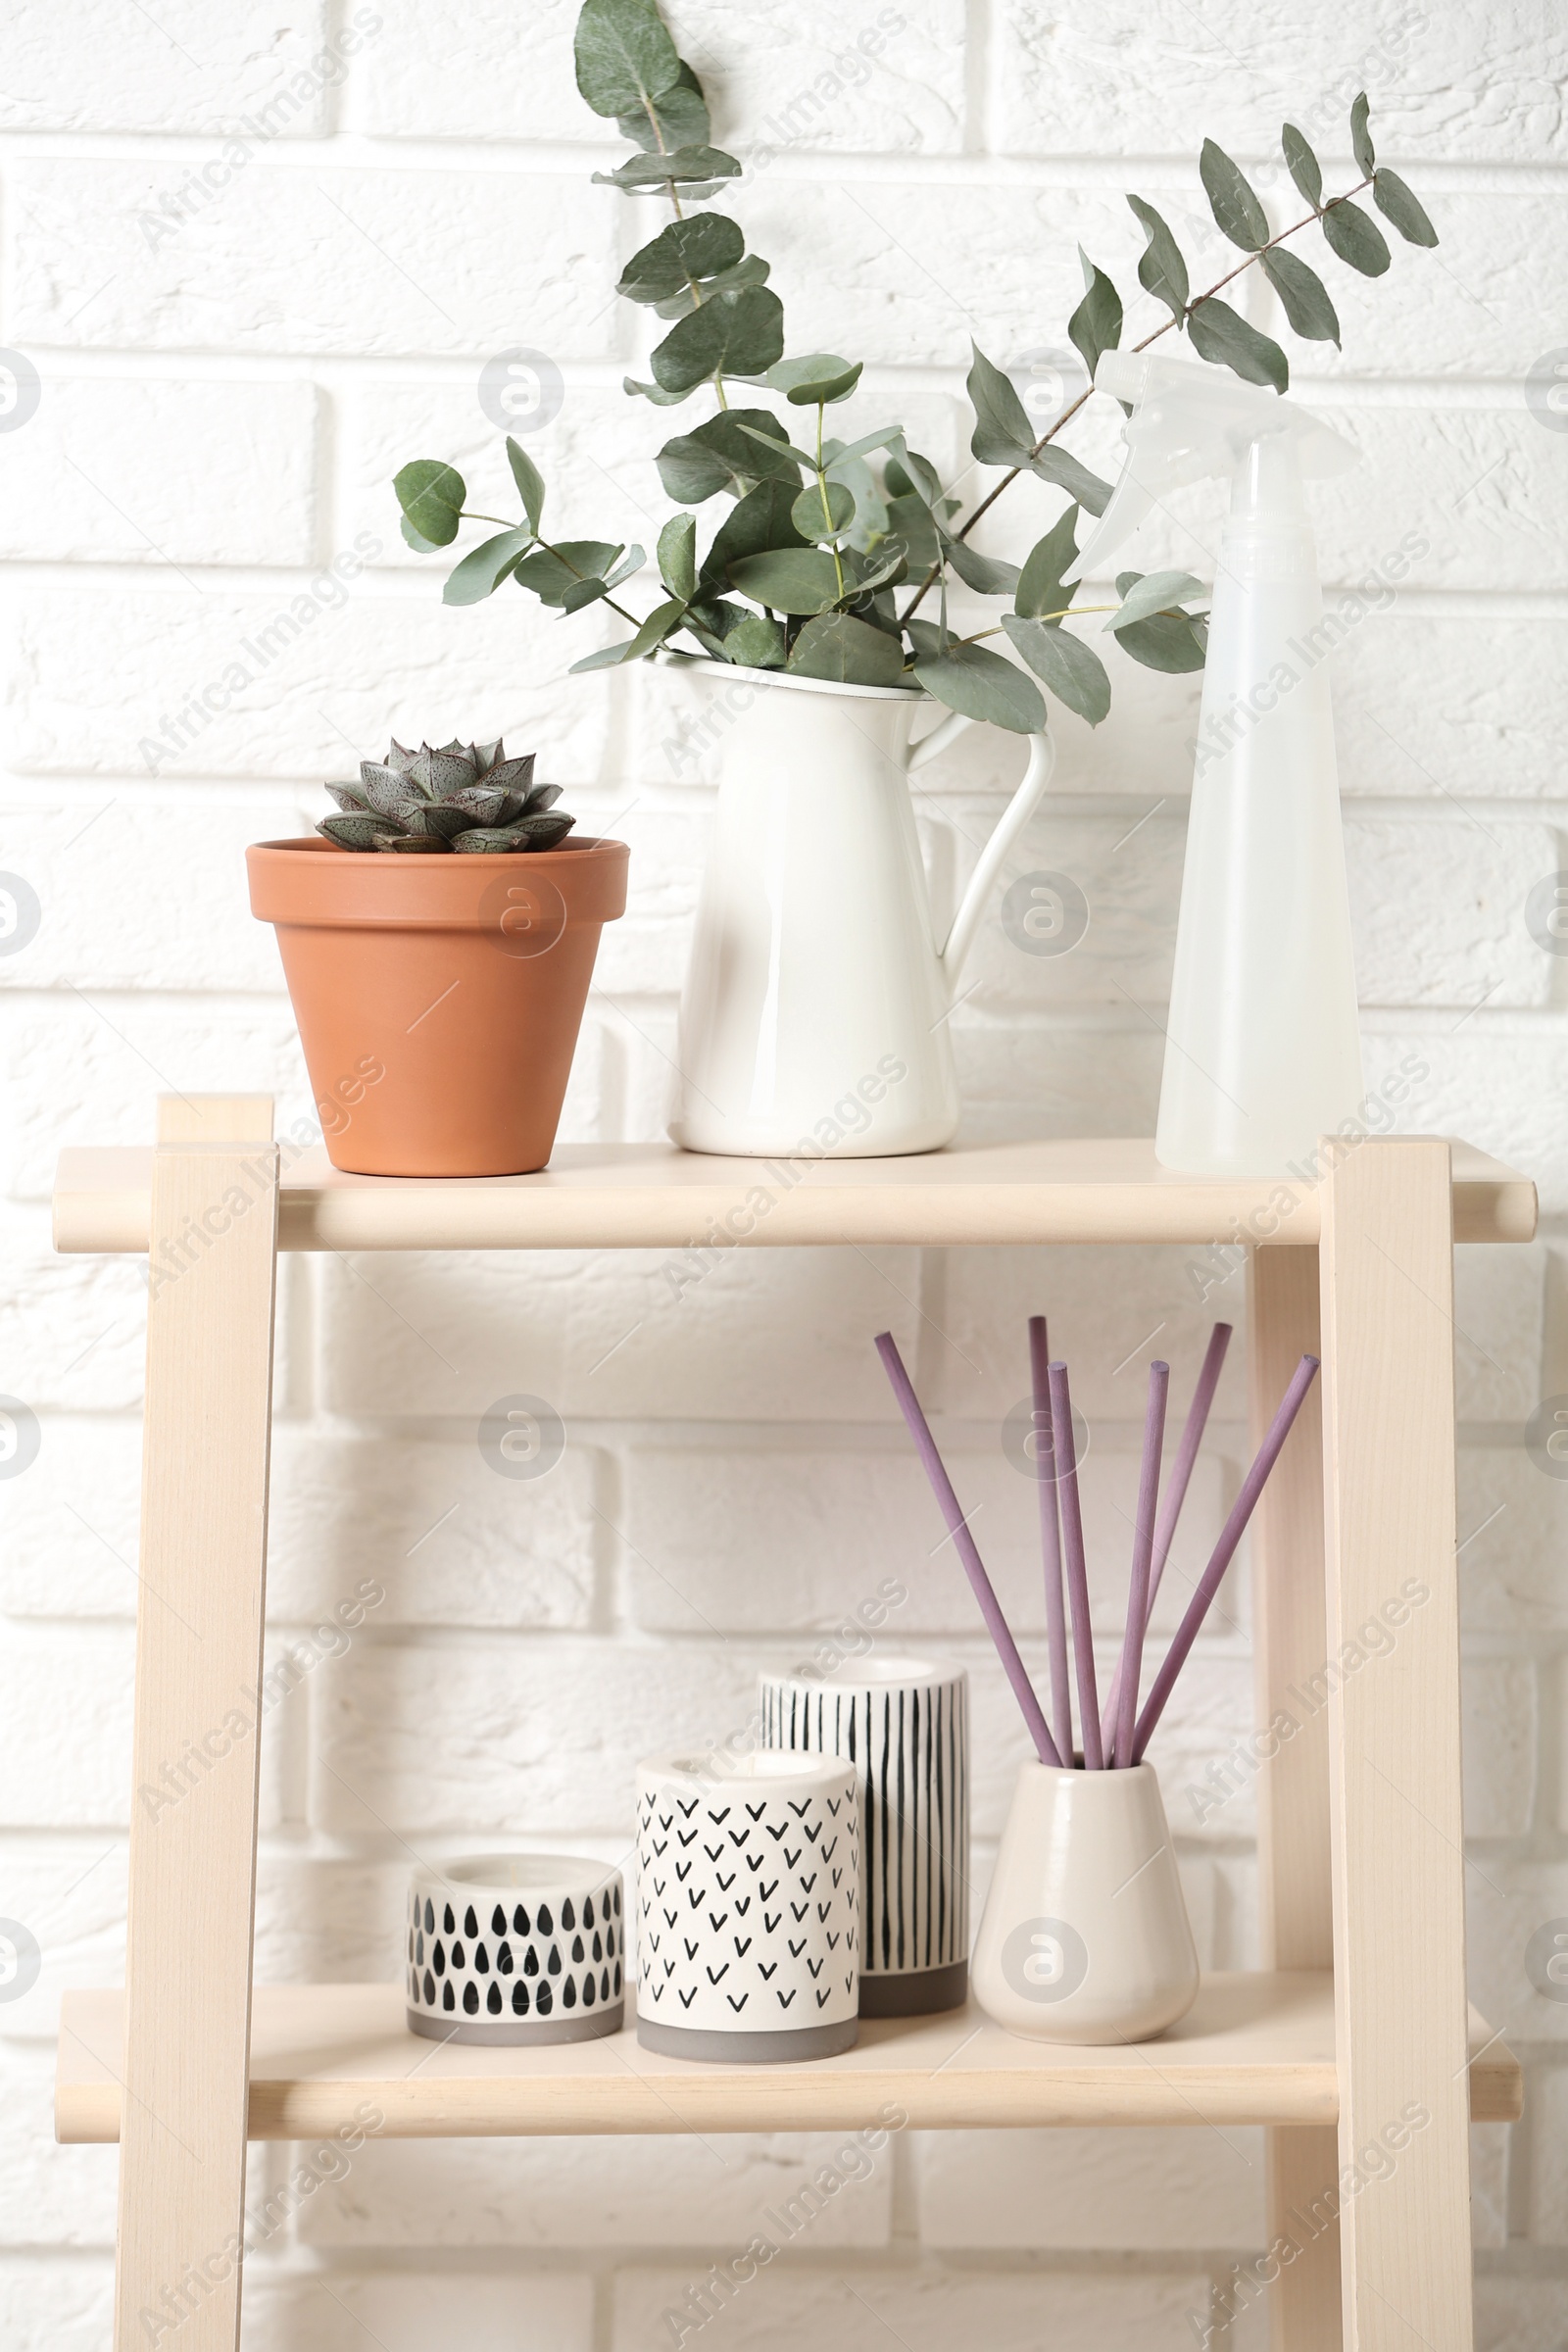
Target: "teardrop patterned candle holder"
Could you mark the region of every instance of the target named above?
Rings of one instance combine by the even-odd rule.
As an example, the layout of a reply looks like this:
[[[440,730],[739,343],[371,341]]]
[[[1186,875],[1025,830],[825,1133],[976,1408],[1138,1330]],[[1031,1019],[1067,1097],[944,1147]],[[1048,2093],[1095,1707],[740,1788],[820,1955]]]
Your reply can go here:
[[[586,1858],[491,1853],[413,1873],[406,1929],[405,1974],[410,2031],[431,2039],[494,2045],[562,2043],[600,2037],[619,2031],[624,2017],[624,1897],[620,1871]]]

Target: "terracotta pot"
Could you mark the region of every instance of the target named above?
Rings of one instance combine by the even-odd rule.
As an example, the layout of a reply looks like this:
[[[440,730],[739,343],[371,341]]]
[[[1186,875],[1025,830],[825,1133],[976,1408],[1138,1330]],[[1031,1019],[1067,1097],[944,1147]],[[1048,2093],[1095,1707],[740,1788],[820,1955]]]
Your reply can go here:
[[[253,914],[273,923],[329,1156],[339,1170],[375,1175],[439,1177],[518,1174],[543,1168],[553,1146],[603,925],[624,912],[628,848],[616,841],[588,839],[528,855],[368,855],[344,851],[318,837],[254,845],[246,851]]]

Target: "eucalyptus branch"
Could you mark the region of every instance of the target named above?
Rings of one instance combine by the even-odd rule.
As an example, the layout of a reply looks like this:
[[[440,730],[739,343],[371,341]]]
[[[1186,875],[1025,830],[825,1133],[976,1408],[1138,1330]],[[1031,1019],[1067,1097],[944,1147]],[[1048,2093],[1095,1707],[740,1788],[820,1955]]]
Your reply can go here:
[[[668,195],[672,216],[623,265],[616,291],[668,323],[649,356],[653,382],[626,381],[627,392],[667,405],[710,394],[714,408],[672,433],[656,457],[662,487],[677,510],[660,531],[656,565],[664,594],[642,622],[609,592],[628,575],[611,536],[551,544],[539,537],[547,485],[524,446],[510,438],[506,450],[526,517],[521,527],[466,510],[464,476],[444,460],[417,458],[394,477],[407,540],[420,552],[450,547],[468,519],[507,535],[461,555],[447,587],[454,604],[475,603],[512,581],[555,608],[604,602],[635,634],[576,665],[597,670],[685,636],[715,661],[853,685],[889,686],[907,674],[939,701],[1022,734],[1047,725],[1043,688],[1093,727],[1109,711],[1111,677],[1091,639],[1053,625],[1081,612],[1110,612],[1119,650],[1156,671],[1199,669],[1205,656],[1202,614],[1187,610],[1200,583],[1175,571],[1141,580],[1116,605],[1073,606],[1070,586],[1082,512],[1098,513],[1111,492],[1061,439],[1090,397],[1101,355],[1122,342],[1122,300],[1112,280],[1084,256],[1086,290],[1065,330],[1092,379],[1042,433],[1007,373],[975,345],[966,386],[974,412],[971,457],[998,477],[965,516],[897,422],[826,449],[825,409],[855,395],[864,362],[787,349],[784,304],[736,218],[701,209],[743,169],[716,146],[701,77],[680,55],[657,0],[579,0],[573,49],[578,92],[592,113],[625,130],[639,150],[596,181]],[[1140,195],[1127,198],[1146,238],[1137,278],[1164,306],[1160,321],[1130,352],[1183,331],[1199,362],[1285,391],[1291,367],[1282,345],[1219,296],[1260,262],[1291,332],[1308,342],[1342,339],[1332,294],[1301,253],[1279,251],[1315,223],[1336,259],[1370,279],[1390,269],[1390,244],[1360,193],[1408,245],[1433,247],[1439,235],[1414,193],[1376,159],[1364,91],[1348,109],[1355,184],[1326,198],[1324,170],[1299,127],[1282,124],[1280,150],[1308,214],[1274,234],[1261,194],[1217,143],[1204,139],[1197,167],[1216,226],[1242,258],[1194,299],[1188,262],[1169,223]],[[1024,470],[1060,487],[1071,500],[1018,565],[979,553],[972,535],[1004,490]],[[950,572],[980,596],[1013,602],[997,623],[955,638],[948,617]],[[817,413],[814,444],[750,406],[755,386]],[[698,557],[699,511],[733,499]],[[935,586],[936,626],[909,627]],[[930,554],[924,578],[908,579],[911,546]]]
[[[1179,320],[1173,314],[1132,349],[1139,353],[1189,319],[1193,313],[1234,281],[1268,253],[1373,184],[1370,172],[1352,188],[1319,206],[1296,223],[1267,240],[1200,295],[1186,305]],[[1009,468],[952,536],[967,541],[970,532],[1010,484],[1027,468],[1021,466]],[[1093,383],[1069,405],[1032,447],[1030,457],[1037,457],[1087,403],[1094,389]],[[906,621],[914,613],[937,578],[941,564],[932,566],[902,617]]]

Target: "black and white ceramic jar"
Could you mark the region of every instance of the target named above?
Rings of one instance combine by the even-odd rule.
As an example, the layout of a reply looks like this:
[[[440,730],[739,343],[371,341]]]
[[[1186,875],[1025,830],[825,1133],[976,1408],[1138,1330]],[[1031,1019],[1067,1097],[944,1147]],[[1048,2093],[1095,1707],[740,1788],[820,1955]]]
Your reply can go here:
[[[412,2032],[434,2039],[486,2044],[557,2043],[599,2037],[620,2030],[624,2013],[624,1910],[621,1872],[597,1861],[572,1857],[486,1854],[413,1874],[405,1946],[408,2022]]]
[[[640,2042],[665,2054],[734,2063],[793,2062],[834,2055],[853,2046],[858,2035],[859,1875],[856,1770],[835,1758],[773,1751],[731,1759],[660,1756],[638,1769],[637,2029]]]
[[[855,1763],[859,1796],[862,1904],[859,2008],[862,2016],[914,2015],[961,2006],[967,1995],[969,1936],[969,1774],[966,1672],[960,1667],[898,1655],[851,1662],[822,1678],[762,1674],[760,1681],[763,1738],[770,1747],[836,1754]]]

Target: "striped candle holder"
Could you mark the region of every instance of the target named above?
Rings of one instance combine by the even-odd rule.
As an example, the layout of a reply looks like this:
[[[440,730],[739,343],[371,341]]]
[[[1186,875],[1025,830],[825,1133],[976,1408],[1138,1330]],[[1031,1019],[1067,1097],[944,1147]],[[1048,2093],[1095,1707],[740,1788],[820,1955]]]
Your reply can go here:
[[[763,1674],[760,1679],[763,1739],[768,1747],[814,1750],[855,1761],[860,1796],[861,1920],[860,2015],[914,2015],[961,2006],[967,1995],[969,1838],[967,1682],[964,1669],[905,1656],[856,1662],[822,1678]]]

